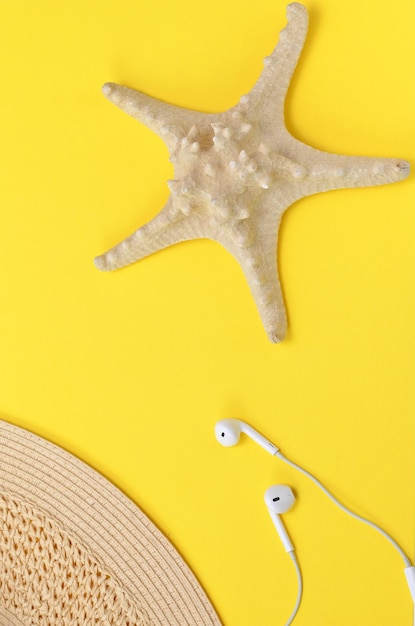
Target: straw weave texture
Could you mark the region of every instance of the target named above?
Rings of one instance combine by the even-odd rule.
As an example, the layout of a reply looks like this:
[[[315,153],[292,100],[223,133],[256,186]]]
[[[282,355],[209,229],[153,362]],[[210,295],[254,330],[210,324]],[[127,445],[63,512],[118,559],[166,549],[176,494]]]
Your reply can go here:
[[[105,626],[220,626],[220,621],[199,583],[175,549],[138,507],[102,476],[64,450],[22,429],[0,421],[0,626],[55,626],[101,624]]]

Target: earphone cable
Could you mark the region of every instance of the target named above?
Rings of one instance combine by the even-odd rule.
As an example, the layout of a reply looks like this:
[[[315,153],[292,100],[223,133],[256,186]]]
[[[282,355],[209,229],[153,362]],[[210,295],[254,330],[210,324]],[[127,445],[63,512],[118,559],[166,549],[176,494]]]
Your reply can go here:
[[[376,530],[386,538],[394,547],[397,550],[404,561],[405,567],[409,567],[412,565],[410,560],[396,541],[385,531],[377,525],[369,520],[355,513],[349,509],[333,496],[323,484],[311,473],[284,456],[279,450],[274,455],[284,462],[302,473],[318,486],[333,503],[350,516],[368,525]]]
[[[296,570],[298,582],[298,590],[296,603],[292,612],[285,626],[290,626],[292,623],[299,609],[302,597],[303,586],[301,570],[297,559],[295,554],[292,550],[289,554],[293,561]]]

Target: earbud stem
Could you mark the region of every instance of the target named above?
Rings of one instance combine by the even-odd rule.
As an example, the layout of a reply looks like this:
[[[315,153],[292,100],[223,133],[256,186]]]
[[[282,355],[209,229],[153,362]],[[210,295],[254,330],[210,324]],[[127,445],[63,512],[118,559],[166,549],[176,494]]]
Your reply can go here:
[[[412,600],[415,605],[415,566],[411,566],[404,569],[405,575],[407,579],[408,584],[412,599]]]
[[[270,511],[271,518],[282,542],[284,547],[287,552],[294,552],[294,547],[287,533],[283,523],[279,515],[274,513]]]
[[[274,456],[279,450],[275,445],[264,437],[254,429],[250,426],[244,422],[243,423],[242,431],[259,445],[265,450]]]

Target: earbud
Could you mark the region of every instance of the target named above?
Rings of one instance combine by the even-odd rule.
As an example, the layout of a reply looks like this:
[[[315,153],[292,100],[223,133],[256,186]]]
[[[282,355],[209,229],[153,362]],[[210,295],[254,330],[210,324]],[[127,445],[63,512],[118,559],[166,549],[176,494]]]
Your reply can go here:
[[[216,423],[215,428],[215,435],[218,442],[225,447],[233,446],[239,443],[240,434],[243,433],[252,439],[264,449],[272,455],[274,455],[278,452],[278,448],[254,429],[243,421],[235,419],[225,419]]]
[[[265,502],[275,527],[278,533],[286,551],[289,552],[294,552],[294,547],[288,535],[281,519],[280,515],[291,509],[295,502],[295,497],[291,487],[284,485],[274,485],[267,490],[264,497]]]

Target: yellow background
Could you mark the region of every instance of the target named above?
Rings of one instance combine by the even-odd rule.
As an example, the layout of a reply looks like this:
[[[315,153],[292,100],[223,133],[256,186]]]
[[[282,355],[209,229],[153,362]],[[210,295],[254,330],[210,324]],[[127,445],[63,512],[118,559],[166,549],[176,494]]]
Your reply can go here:
[[[299,626],[411,624],[412,609],[400,558],[382,537],[339,512],[311,483],[246,440],[237,448],[226,450],[213,440],[214,421],[226,417],[244,418],[278,444],[286,455],[315,472],[344,502],[388,530],[413,558],[415,534],[415,400],[414,179],[379,188],[330,192],[301,200],[286,213],[281,228],[278,256],[289,321],[288,338],[280,345],[269,344],[239,266],[225,250],[211,241],[196,241],[176,246],[112,275],[96,271],[92,259],[155,215],[166,200],[172,169],[163,141],[105,100],[99,88],[106,81],[120,82],[177,105],[215,112],[231,106],[253,85],[285,22],[285,3],[280,0],[194,2],[189,0],[33,1],[0,1],[1,166],[0,171],[0,417],[29,429],[68,449],[113,481],[149,515],[183,555],[203,585],[226,626],[283,626],[296,600],[296,580],[291,561],[283,551],[263,503],[263,492],[273,483],[289,483],[298,495],[296,507],[283,518],[296,547],[304,578],[303,602],[295,624]],[[339,153],[401,157],[415,163],[414,4],[412,0],[309,0],[310,32],[286,105],[287,125],[296,137],[318,148]]]

